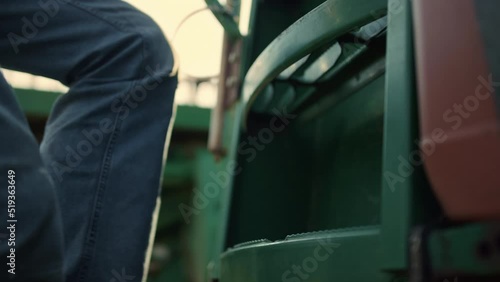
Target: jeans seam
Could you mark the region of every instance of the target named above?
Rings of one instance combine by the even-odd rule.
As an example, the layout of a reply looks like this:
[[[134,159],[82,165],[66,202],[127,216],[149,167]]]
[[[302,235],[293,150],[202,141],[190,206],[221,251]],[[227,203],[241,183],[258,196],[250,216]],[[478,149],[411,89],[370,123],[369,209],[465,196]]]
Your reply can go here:
[[[106,22],[112,26],[119,31],[127,33],[131,31],[126,30],[126,25],[122,22],[118,21],[115,19],[113,20],[93,7],[87,6],[79,1],[71,0],[59,0],[61,1],[68,4],[89,14],[97,18]]]
[[[95,246],[97,235],[97,226],[101,211],[103,194],[106,188],[106,184],[109,174],[109,170],[112,158],[113,150],[115,146],[117,137],[121,129],[123,122],[119,119],[120,114],[124,108],[128,99],[128,94],[125,99],[123,99],[115,118],[114,128],[109,139],[108,144],[104,152],[104,156],[99,174],[99,179],[94,200],[94,204],[91,213],[89,227],[85,240],[85,243],[83,248],[82,263],[78,273],[78,281],[84,282],[87,276],[91,261],[95,251]],[[127,93],[132,89],[136,82],[132,82],[126,93]]]

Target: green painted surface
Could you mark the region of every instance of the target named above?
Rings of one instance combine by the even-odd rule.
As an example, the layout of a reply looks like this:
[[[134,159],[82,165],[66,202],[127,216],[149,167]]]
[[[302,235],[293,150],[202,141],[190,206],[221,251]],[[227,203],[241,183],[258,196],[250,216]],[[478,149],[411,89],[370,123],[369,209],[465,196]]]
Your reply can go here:
[[[284,241],[268,242],[263,241],[250,243],[228,251],[221,256],[222,261],[221,282],[227,282],[236,281],[240,282],[273,281],[295,282],[302,281],[371,281],[375,282],[382,281],[393,281],[391,277],[378,271],[379,263],[377,259],[379,255],[379,230],[377,226],[337,230],[291,236]]]
[[[392,271],[404,271],[409,267],[408,260],[408,240],[410,232],[414,226],[431,222],[441,215],[426,179],[422,166],[416,166],[409,164],[410,155],[419,153],[418,143],[419,137],[417,98],[415,88],[411,15],[411,3],[407,1],[389,0],[389,19],[387,45],[387,65],[384,132],[383,167],[382,176],[382,235],[381,240],[384,253],[383,258],[383,268]]]
[[[405,1],[401,4],[399,0],[389,0],[389,7],[399,2],[401,9],[397,13],[393,10],[389,10],[389,17],[387,47],[388,54],[386,83],[387,87],[385,106],[386,113],[385,117],[384,140],[382,190],[382,234],[381,241],[386,254],[383,258],[383,266],[388,269],[395,270],[407,269],[408,265],[407,257],[408,239],[411,226],[410,214],[413,206],[411,196],[415,188],[415,175],[413,174],[392,185],[392,174],[399,176],[400,156],[406,159],[411,151],[417,148],[413,141],[418,139],[418,127],[416,107],[416,94],[414,85],[413,54],[411,30],[411,3]]]
[[[380,208],[382,148],[384,89],[384,79],[382,75],[355,94],[326,111],[320,112],[311,120],[309,116],[307,121],[299,121],[298,127],[303,131],[301,135],[310,144],[310,148],[312,172],[309,178],[312,184],[310,188],[313,192],[312,199],[313,205],[310,226],[316,230],[378,224],[380,223]],[[339,95],[336,91],[331,92]]]
[[[166,264],[163,269],[164,269],[160,274],[153,276],[148,277],[148,282],[180,282],[189,281],[189,276],[183,271],[184,263],[185,263],[182,259],[176,258],[174,260]]]
[[[26,115],[30,116],[41,117],[47,117],[50,113],[52,106],[61,94],[59,93],[50,92],[34,90],[20,89],[15,89],[15,93],[20,104]]]
[[[437,230],[431,234],[429,241],[430,257],[430,262],[435,272],[443,275],[447,275],[459,273],[463,275],[484,275],[495,275],[500,276],[500,224],[476,223],[458,227],[454,227],[441,230]]]
[[[352,53],[346,52],[341,62],[345,63],[329,76],[325,76],[325,83],[299,89],[297,96],[307,92],[305,99],[279,100],[265,111],[258,113],[250,111],[252,100],[283,70],[302,56],[330,42],[337,36],[374,18],[368,12],[384,10],[385,1],[359,2],[360,10],[354,12],[349,19],[342,12],[349,10],[341,1],[327,1],[276,39],[255,62],[246,77],[243,93],[244,97],[239,105],[234,131],[239,141],[232,152],[242,170],[234,179],[226,246],[233,247],[222,255],[220,281],[329,281],[334,278],[343,281],[390,281],[392,277],[380,270],[379,227],[363,227],[380,224],[382,150],[385,83],[384,85],[385,54],[383,44],[375,41],[363,55],[359,46]],[[295,264],[299,265],[313,254],[318,239],[329,239],[333,236],[343,243],[341,249],[327,261],[328,266],[311,271],[308,277],[282,276]],[[293,104],[296,110],[289,121],[278,123],[273,110],[287,113],[287,107]],[[327,229],[331,231],[289,238],[285,241],[277,241],[291,234],[313,232]],[[277,87],[275,95],[284,94],[287,81],[282,81],[283,87]],[[242,132],[240,121],[246,118],[246,130]],[[319,32],[303,33],[308,28]],[[283,124],[282,130],[270,129]],[[361,271],[352,271],[355,264]],[[248,241],[257,243],[240,245]],[[336,11],[342,16],[334,17]]]
[[[219,161],[211,168],[212,172],[219,175],[216,179],[222,179],[220,174],[229,174],[229,179],[223,183],[219,180],[215,181],[213,175],[209,178],[210,183],[214,182],[219,183],[221,190],[219,197],[220,203],[218,207],[219,213],[214,217],[216,220],[214,224],[216,228],[215,237],[213,241],[214,259],[210,264],[208,275],[209,278],[214,279],[220,277],[220,263],[219,256],[225,249],[227,244],[228,225],[233,194],[234,183],[234,176],[241,173],[241,167],[234,161],[236,157],[236,149],[239,143],[239,125],[238,104],[226,111],[224,125],[225,123],[223,143],[228,153],[223,159]],[[234,128],[238,129],[235,132]]]
[[[200,270],[193,274],[194,278],[193,281],[206,281],[210,275],[207,268],[211,261],[215,261],[220,253],[220,247],[215,239],[221,236],[220,230],[221,214],[221,200],[227,188],[226,183],[230,179],[229,175],[221,175],[225,173],[217,168],[219,164],[215,162],[214,156],[206,150],[198,150],[195,162],[195,191],[192,207],[196,209],[196,214],[191,215],[188,232],[187,230],[188,246],[190,253],[190,268]]]
[[[192,181],[193,175],[193,165],[191,160],[185,159],[178,160],[168,160],[164,172],[163,177],[164,185],[169,185],[173,186],[177,185],[181,185]]]
[[[177,107],[177,111],[176,118],[174,126],[174,130],[200,131],[208,131],[209,126],[210,122],[211,110],[207,108],[200,108],[198,107],[181,105]]]
[[[227,246],[249,241],[263,239],[278,240],[290,234],[376,224],[380,222],[380,208],[384,90],[384,77],[373,77],[372,81],[345,100],[335,104],[326,110],[306,112],[296,118],[284,132],[276,133],[273,140],[268,144],[262,144],[262,151],[258,147],[242,146],[238,159],[243,171],[235,178]],[[373,255],[378,251],[379,245],[373,245],[362,254],[373,252],[370,256],[360,255],[356,262],[363,266],[373,268],[365,273],[335,274],[342,279],[354,279],[351,281],[387,281],[385,280],[369,280],[377,266],[373,265]],[[255,270],[257,277],[250,281],[272,281],[280,275],[279,267],[274,268],[275,262],[260,257],[253,259],[250,269]],[[224,259],[221,281],[229,281],[238,275],[235,270],[230,271],[229,278],[224,276],[224,267],[240,269],[240,277],[248,277],[248,273],[243,271],[240,259],[246,261],[242,256],[235,257],[231,256]],[[258,136],[269,120],[264,118],[260,127],[255,124],[257,117],[253,117],[247,133],[240,138],[240,144]],[[272,254],[273,247],[267,253],[270,257],[277,256],[289,257],[296,253],[298,259],[307,258],[291,244],[282,244],[282,253]],[[370,240],[359,239],[359,242],[345,245],[345,252],[359,255],[362,250],[357,248]],[[334,274],[327,272],[314,273],[315,281],[323,281]],[[348,269],[348,263],[335,262],[340,264],[339,269]],[[384,274],[380,272],[375,274],[384,279]],[[255,250],[246,253],[251,257]],[[349,236],[348,232],[342,236]]]

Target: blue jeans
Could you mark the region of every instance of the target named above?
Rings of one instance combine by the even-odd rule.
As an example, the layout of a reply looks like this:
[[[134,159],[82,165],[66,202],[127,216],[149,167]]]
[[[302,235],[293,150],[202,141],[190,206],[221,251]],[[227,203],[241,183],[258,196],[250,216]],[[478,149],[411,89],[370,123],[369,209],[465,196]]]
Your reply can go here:
[[[70,91],[59,98],[52,109],[41,145],[37,144],[17,103],[12,90],[0,73],[0,281],[97,282],[141,281],[146,274],[159,198],[160,184],[177,80],[172,51],[160,29],[151,19],[128,4],[118,0],[0,0],[0,63],[2,67],[56,79],[69,87]],[[12,280],[7,280],[12,264],[12,233],[15,238],[15,275]]]

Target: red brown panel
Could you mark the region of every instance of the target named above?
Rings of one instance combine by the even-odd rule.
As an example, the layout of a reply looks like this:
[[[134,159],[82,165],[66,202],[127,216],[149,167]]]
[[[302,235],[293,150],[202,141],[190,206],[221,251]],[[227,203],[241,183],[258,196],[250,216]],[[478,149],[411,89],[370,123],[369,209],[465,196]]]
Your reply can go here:
[[[434,190],[450,218],[461,220],[500,218],[500,132],[494,97],[494,90],[477,19],[473,0],[414,0],[414,23],[421,133],[421,146],[435,145],[435,151],[428,155],[424,154],[426,170]]]

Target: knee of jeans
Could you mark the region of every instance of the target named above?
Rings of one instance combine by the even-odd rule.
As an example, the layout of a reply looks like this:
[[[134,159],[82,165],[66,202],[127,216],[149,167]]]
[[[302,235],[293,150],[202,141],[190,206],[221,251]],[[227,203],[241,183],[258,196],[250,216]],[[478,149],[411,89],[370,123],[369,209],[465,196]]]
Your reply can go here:
[[[100,84],[110,82],[114,82],[136,80],[141,80],[153,77],[161,77],[174,76],[176,72],[175,62],[174,58],[173,51],[165,36],[159,26],[151,20],[143,23],[140,27],[136,27],[106,36],[100,40],[98,48],[88,54],[86,58],[73,68],[69,75],[69,84],[75,85],[77,81],[85,80]]]
[[[175,75],[176,73],[176,64],[173,51],[168,41],[159,26],[155,22],[151,21],[147,25],[140,33],[140,40],[142,41],[143,55],[143,61],[142,66],[143,75],[148,78],[154,77],[156,78],[160,77],[163,78]]]

